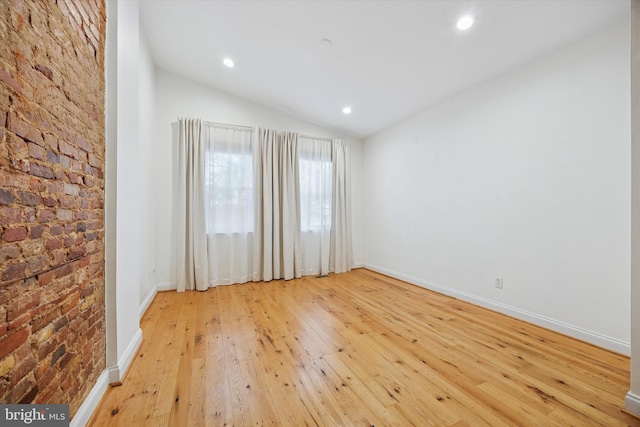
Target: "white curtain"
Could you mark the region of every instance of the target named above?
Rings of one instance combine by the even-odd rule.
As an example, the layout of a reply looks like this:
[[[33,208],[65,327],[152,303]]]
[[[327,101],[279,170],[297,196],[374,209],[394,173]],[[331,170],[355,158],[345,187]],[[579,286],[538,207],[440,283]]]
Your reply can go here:
[[[213,123],[208,123],[205,127],[206,155],[205,160],[205,200],[208,249],[207,253],[209,269],[209,286],[237,283],[242,283],[253,280],[254,182],[252,136],[253,132],[251,128]]]
[[[352,270],[352,254],[349,181],[349,153],[346,141],[299,136],[295,133],[280,133],[270,130],[220,124],[191,119],[179,119],[176,204],[177,244],[176,256],[177,290],[181,292],[187,289],[205,290],[211,286],[252,281],[299,278],[303,275],[337,273]]]
[[[298,135],[294,133],[278,133],[272,130],[259,129],[257,135],[257,144],[255,164],[256,182],[256,190],[255,222],[256,236],[254,250],[254,280],[290,279],[301,277],[300,252],[300,220],[298,166]]]
[[[330,238],[332,210],[332,145],[331,140],[300,136],[299,153],[298,159],[299,167],[301,226],[301,251],[302,275],[325,275],[329,273]]]
[[[349,271],[353,268],[351,225],[351,218],[349,170],[349,151],[347,141],[340,139],[334,139],[332,143],[332,161],[333,165],[332,190],[332,210],[329,267],[330,271],[337,273]]]
[[[187,119],[179,119],[177,173],[177,216],[176,221],[177,231],[176,242],[177,246],[176,255],[176,283],[178,292],[183,292],[187,289],[207,290],[208,286],[208,265],[206,243],[206,230],[204,188],[204,169],[206,148],[203,123],[199,120]]]

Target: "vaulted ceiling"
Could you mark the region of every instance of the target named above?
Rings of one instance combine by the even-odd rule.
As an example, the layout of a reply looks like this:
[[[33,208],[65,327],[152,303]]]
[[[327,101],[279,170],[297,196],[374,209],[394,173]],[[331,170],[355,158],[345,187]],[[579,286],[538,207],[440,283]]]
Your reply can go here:
[[[487,78],[562,48],[570,43],[628,18],[629,0],[603,0],[421,1],[327,1],[214,1],[164,0],[139,2],[141,25],[157,67],[269,107],[356,137],[366,137]],[[456,27],[457,20],[467,13],[475,18],[474,26],[464,32]],[[222,62],[228,56],[236,65],[229,69]],[[341,112],[346,105],[352,108],[351,115]]]

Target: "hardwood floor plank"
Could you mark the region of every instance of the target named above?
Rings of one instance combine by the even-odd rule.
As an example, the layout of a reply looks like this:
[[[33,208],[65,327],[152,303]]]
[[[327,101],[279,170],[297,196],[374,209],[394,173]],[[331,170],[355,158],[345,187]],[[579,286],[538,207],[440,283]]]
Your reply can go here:
[[[170,415],[175,406],[175,397],[176,385],[178,381],[178,374],[181,362],[181,353],[185,334],[187,327],[187,321],[182,319],[186,304],[185,304],[179,315],[172,335],[163,353],[163,369],[161,372],[161,379],[157,391],[157,395],[151,416],[156,417]]]
[[[122,385],[108,390],[88,425],[93,426],[320,426],[351,425],[400,426],[503,426],[526,425],[563,426],[571,425],[640,426],[639,420],[621,411],[629,384],[629,358],[524,322],[366,270],[362,269],[340,275],[217,287],[204,292],[159,292],[142,320],[143,343]]]

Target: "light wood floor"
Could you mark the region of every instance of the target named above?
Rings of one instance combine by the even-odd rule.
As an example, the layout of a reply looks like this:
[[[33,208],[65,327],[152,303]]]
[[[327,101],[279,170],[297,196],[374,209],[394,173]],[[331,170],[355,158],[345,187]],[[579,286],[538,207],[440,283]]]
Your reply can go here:
[[[122,386],[109,388],[89,425],[94,426],[220,426],[224,425],[317,426],[431,426],[605,426],[640,425],[640,421],[620,411],[629,387],[629,362],[628,358],[445,296],[362,269],[326,278],[309,277],[297,280],[218,287],[205,292],[159,293],[142,321],[144,340]]]

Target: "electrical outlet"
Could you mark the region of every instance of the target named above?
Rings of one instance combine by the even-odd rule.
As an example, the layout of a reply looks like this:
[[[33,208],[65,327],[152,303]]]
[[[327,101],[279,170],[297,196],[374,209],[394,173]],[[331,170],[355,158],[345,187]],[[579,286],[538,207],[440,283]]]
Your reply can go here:
[[[496,277],[495,280],[495,287],[499,289],[502,289],[503,287],[503,278],[501,277]]]

